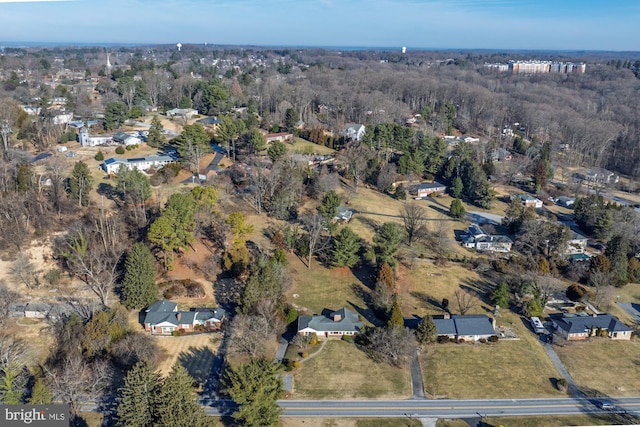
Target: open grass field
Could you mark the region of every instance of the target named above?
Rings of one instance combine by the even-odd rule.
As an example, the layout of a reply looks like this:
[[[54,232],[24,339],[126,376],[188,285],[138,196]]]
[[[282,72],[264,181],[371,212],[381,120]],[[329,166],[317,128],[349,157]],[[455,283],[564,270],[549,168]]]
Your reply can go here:
[[[560,415],[550,416],[528,417],[511,417],[487,418],[484,420],[488,425],[495,426],[501,425],[505,427],[547,427],[570,426],[583,426],[606,425],[617,425],[609,414],[602,415]]]
[[[301,138],[295,138],[295,141],[291,145],[290,150],[295,153],[304,154],[311,154],[326,155],[335,153],[335,150],[328,147],[319,145],[306,140]]]
[[[565,395],[556,390],[551,380],[560,376],[549,359],[537,337],[529,331],[519,317],[512,314],[505,313],[497,320],[497,324],[512,328],[521,339],[514,341],[501,341],[496,344],[434,344],[427,347],[422,358],[423,375],[425,391],[433,396],[455,398],[561,397]]]
[[[422,424],[414,420],[410,420],[401,418],[380,418],[360,419],[346,418],[348,419],[328,418],[310,418],[306,419],[298,418],[281,418],[279,426],[282,427],[421,427]],[[469,427],[466,423],[464,426]]]
[[[353,344],[335,340],[328,342],[321,354],[304,363],[295,373],[295,388],[294,399],[396,399],[407,398],[411,393],[410,375],[408,369],[394,368],[388,365],[374,362]]]
[[[613,341],[606,338],[595,338],[585,342],[574,342],[568,343],[562,347],[555,347],[556,351],[570,374],[579,386],[588,394],[606,396],[635,396],[640,394],[640,341],[636,337],[630,341]]]
[[[184,366],[192,377],[200,384],[204,383],[209,374],[220,343],[221,335],[217,333],[209,334],[189,335],[177,337],[157,337],[156,341],[163,352],[163,356],[158,368],[163,375],[167,375],[171,370],[172,367],[177,361]]]

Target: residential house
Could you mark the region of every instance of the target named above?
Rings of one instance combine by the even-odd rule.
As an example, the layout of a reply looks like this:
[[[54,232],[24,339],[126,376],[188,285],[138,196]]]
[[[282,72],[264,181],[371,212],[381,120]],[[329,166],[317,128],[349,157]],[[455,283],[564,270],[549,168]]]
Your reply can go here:
[[[188,311],[178,311],[176,303],[168,300],[160,300],[151,305],[145,312],[144,325],[145,330],[153,335],[171,335],[174,331],[189,332],[195,332],[200,329],[210,331],[219,330],[226,318],[226,313],[224,309],[220,308],[193,308]]]
[[[577,313],[564,313],[557,315],[551,315],[552,324],[560,335],[568,340],[583,340],[593,336],[599,336],[601,332],[612,339],[621,340],[630,340],[632,335],[633,330],[623,323],[616,317],[610,314],[591,314],[581,312]]]
[[[566,255],[580,254],[584,254],[588,245],[588,238],[572,230],[571,231],[571,235],[567,243],[567,246],[565,250]]]
[[[278,133],[268,133],[264,135],[267,143],[270,143],[276,141],[285,142],[285,141],[293,139],[293,134],[288,132],[280,132]]]
[[[541,200],[534,197],[528,194],[519,194],[511,196],[511,201],[518,199],[521,201],[524,206],[529,207],[538,208],[542,208],[543,204]]]
[[[574,176],[576,178],[585,180],[591,182],[602,184],[611,184],[619,182],[619,176],[612,172],[605,169],[598,168],[587,171],[575,173]]]
[[[79,132],[78,137],[79,142],[81,146],[86,147],[90,147],[95,146],[113,144],[113,135],[109,134],[97,135],[90,135],[89,131],[86,127],[82,127]]]
[[[145,171],[151,168],[159,168],[169,163],[174,163],[174,158],[168,155],[151,155],[146,157],[125,159],[114,157],[107,159],[101,165],[103,170],[108,174],[117,173],[122,166],[132,169],[137,169],[141,171]]]
[[[434,195],[440,195],[444,194],[447,188],[445,185],[438,182],[434,182],[430,183],[422,183],[415,186],[410,186],[409,193],[413,195],[416,199],[420,199]]]
[[[183,118],[190,119],[195,115],[198,114],[198,111],[194,109],[188,108],[183,109],[173,108],[175,109],[167,110],[166,112],[166,116],[171,118],[174,117],[179,117]]]
[[[565,196],[561,196],[554,199],[554,203],[560,206],[567,208],[571,208],[575,203],[576,198],[574,197]]]
[[[446,315],[440,316],[434,316],[433,320],[436,326],[438,337],[446,337],[458,339],[462,339],[466,341],[477,341],[481,339],[487,339],[492,336],[496,335],[495,328],[495,320],[485,315]]]
[[[119,132],[113,135],[113,141],[118,144],[125,145],[125,146],[140,145],[142,141],[139,137],[130,134],[125,132]]]
[[[42,319],[46,318],[51,308],[51,304],[39,303],[27,303],[24,308],[24,317],[29,318],[38,318]]]
[[[336,214],[333,218],[333,222],[349,222],[352,217],[353,213],[351,210],[343,206],[339,206],[336,210]]]
[[[493,162],[509,161],[512,160],[512,154],[507,150],[503,148],[496,148],[490,155],[490,157]]]
[[[489,234],[477,224],[471,224],[467,229],[465,234],[462,238],[462,245],[467,248],[475,249],[479,251],[506,253],[510,252],[514,242],[507,236],[503,235],[491,235]]]
[[[216,117],[206,117],[196,121],[196,123],[199,123],[203,125],[207,130],[213,131],[217,130],[218,127],[222,120]]]
[[[318,338],[339,338],[346,335],[351,336],[356,335],[360,332],[364,325],[359,318],[358,314],[346,308],[341,308],[340,310],[332,312],[327,310],[321,315],[309,316],[303,315],[298,317],[298,327],[297,334],[305,336],[311,336],[315,334]]]
[[[346,124],[341,133],[347,140],[353,140],[358,141],[364,136],[365,132],[365,126],[361,124],[351,123]]]
[[[60,112],[52,116],[52,123],[58,125],[62,124],[66,124],[72,121],[73,119],[73,113]]]

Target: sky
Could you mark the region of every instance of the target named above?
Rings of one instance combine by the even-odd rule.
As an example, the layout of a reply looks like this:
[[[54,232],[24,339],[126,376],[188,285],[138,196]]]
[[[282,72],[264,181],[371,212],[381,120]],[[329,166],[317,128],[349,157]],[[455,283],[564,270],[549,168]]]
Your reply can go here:
[[[345,46],[450,49],[503,49],[640,51],[640,1],[635,0],[63,0],[0,0],[0,42],[125,43],[155,44],[176,43],[206,43],[218,45],[290,46]]]

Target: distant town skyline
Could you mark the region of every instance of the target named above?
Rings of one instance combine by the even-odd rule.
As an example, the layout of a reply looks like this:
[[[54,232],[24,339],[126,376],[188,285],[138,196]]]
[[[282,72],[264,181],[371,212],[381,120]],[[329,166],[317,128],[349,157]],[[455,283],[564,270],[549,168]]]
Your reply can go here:
[[[161,44],[165,43],[274,46],[342,46],[431,48],[435,49],[598,50],[640,51],[640,2],[632,0],[474,0],[154,0],[0,0],[3,22],[0,32],[0,41],[9,42]]]

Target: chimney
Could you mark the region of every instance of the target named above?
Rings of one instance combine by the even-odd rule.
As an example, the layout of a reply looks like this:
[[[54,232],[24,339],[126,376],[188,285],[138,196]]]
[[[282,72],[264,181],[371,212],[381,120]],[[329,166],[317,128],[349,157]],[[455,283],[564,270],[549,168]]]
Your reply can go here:
[[[450,313],[446,312],[448,313],[446,313],[443,315],[443,319],[450,319]]]
[[[341,321],[342,317],[339,313],[334,313],[333,316],[333,321],[336,322]]]
[[[176,316],[177,320],[180,321],[181,319],[181,313],[177,313]]]

